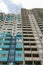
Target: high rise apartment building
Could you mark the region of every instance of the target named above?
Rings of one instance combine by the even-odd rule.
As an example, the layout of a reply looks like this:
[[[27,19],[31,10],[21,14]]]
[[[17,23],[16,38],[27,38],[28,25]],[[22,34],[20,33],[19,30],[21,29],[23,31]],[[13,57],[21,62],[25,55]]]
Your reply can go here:
[[[7,14],[7,15],[3,13],[0,13],[0,65],[43,65],[43,9],[35,9],[29,10],[25,9],[21,9],[21,13],[17,15],[11,14]]]

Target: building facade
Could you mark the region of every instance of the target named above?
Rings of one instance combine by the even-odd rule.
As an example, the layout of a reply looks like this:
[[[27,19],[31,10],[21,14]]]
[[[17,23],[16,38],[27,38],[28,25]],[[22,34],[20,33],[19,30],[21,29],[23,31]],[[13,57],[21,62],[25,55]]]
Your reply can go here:
[[[0,65],[43,65],[43,9],[35,9],[29,10],[25,9],[21,9],[21,14],[16,15],[12,14],[7,14],[7,15],[3,13],[0,13]]]

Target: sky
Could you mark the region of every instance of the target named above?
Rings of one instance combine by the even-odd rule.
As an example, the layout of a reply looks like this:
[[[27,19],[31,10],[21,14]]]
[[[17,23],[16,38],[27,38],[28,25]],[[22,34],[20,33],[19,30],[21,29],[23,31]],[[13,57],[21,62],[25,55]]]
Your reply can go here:
[[[36,8],[43,8],[43,0],[0,0],[0,12],[3,12],[7,14],[8,13],[15,13],[15,14],[20,12],[21,8],[31,9]]]

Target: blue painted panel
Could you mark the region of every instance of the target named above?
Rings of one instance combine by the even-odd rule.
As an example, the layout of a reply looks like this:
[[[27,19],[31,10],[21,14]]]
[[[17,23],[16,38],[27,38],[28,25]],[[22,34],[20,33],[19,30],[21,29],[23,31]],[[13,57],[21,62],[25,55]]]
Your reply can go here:
[[[18,45],[20,46],[18,46],[17,44],[16,48],[22,48],[23,46]]]
[[[11,37],[4,37],[7,39],[11,39]]]
[[[10,43],[10,41],[0,40],[0,43]]]
[[[22,35],[22,32],[17,32],[17,35]]]
[[[23,61],[23,57],[15,57],[15,61]]]
[[[16,54],[23,54],[23,51],[15,51]]]
[[[10,52],[8,51],[4,51],[0,50],[0,54],[8,54]]]
[[[0,40],[0,43],[3,43],[4,41],[5,40]]]
[[[0,36],[0,38],[4,38],[4,36]]]
[[[24,42],[20,41],[22,42],[17,41],[19,42],[16,41],[16,43],[21,44]]]
[[[11,35],[11,33],[4,32],[0,32],[0,35]]]
[[[4,43],[10,43],[12,41],[4,41]]]
[[[4,35],[8,32],[0,32],[0,35]]]
[[[0,61],[7,61],[7,57],[0,57]]]
[[[16,37],[16,39],[22,39],[22,37]]]
[[[9,45],[2,45],[4,46],[0,45],[0,48],[9,48]]]

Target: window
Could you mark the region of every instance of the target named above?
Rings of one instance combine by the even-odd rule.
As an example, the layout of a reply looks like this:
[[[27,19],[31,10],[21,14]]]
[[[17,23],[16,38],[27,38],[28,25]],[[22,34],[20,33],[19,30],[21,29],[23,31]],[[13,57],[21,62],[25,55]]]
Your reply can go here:
[[[31,41],[35,41],[35,39],[28,39]]]
[[[24,48],[25,51],[30,51],[30,48]]]
[[[9,30],[13,30],[11,29],[6,29]]]
[[[21,54],[16,54],[16,56],[21,57],[23,55]]]
[[[18,51],[23,49],[21,48],[16,48],[17,51],[18,49]]]
[[[32,54],[33,57],[39,57],[39,55],[37,54]]]
[[[13,21],[14,20],[14,16],[8,15],[7,14],[6,21]]]
[[[25,54],[25,57],[31,57],[31,54]]]
[[[27,34],[27,32],[22,32],[25,34]]]
[[[10,50],[8,48],[4,48],[1,50]]]
[[[29,65],[27,64],[31,65],[32,63],[32,61],[25,61],[25,64]]]
[[[7,57],[9,55],[6,54],[2,54],[2,57]]]
[[[33,35],[29,35],[29,37],[35,37]]]
[[[0,17],[0,21],[3,21],[3,14],[1,14]]]
[[[23,29],[23,31],[32,31],[32,29]]]
[[[30,45],[35,46],[37,44],[35,43],[30,43]]]
[[[28,37],[28,35],[23,35],[23,37]]]
[[[24,43],[24,45],[31,45],[28,43]]]
[[[34,61],[34,64],[36,65],[40,64],[38,65],[41,65],[41,62],[39,61]]]
[[[37,48],[33,48],[30,50],[34,51],[37,51]]]
[[[29,41],[29,39],[22,39],[25,41]]]
[[[25,28],[32,28],[30,27],[22,27]]]

